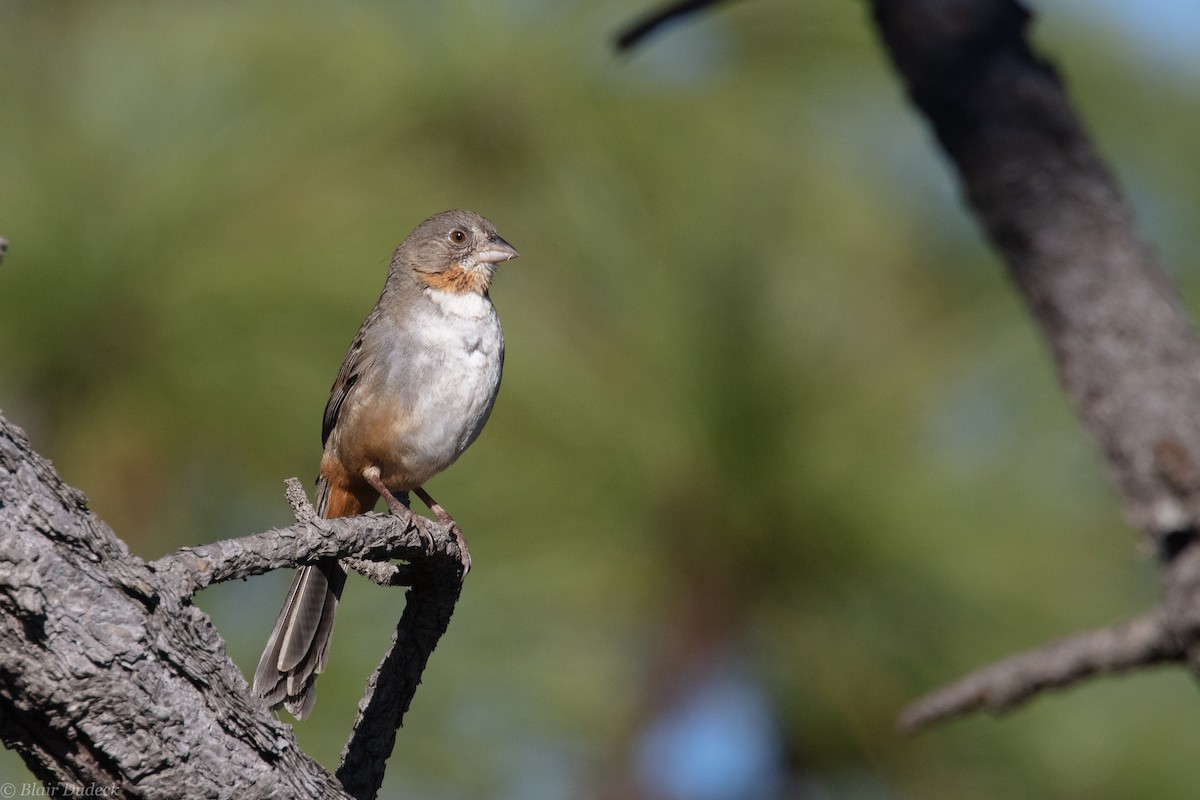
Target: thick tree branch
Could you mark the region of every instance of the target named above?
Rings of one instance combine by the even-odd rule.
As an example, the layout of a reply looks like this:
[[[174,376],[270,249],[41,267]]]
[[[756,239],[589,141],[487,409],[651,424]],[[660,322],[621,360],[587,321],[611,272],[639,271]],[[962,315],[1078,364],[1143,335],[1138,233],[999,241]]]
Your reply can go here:
[[[1012,0],[974,0],[950,3],[940,0],[877,0],[873,5],[880,32],[914,102],[922,110],[957,170],[971,207],[1001,255],[1053,353],[1062,385],[1087,430],[1101,445],[1130,520],[1161,546],[1161,539],[1183,528],[1196,529],[1200,467],[1200,346],[1181,300],[1150,247],[1139,237],[1129,209],[1077,117],[1055,70],[1031,51],[1025,37],[1030,12]]]
[[[1101,446],[1128,519],[1147,535],[1163,558],[1168,601],[1162,607],[1125,626],[1074,637],[990,667],[916,704],[905,713],[901,723],[913,727],[975,708],[1005,709],[1046,688],[1066,685],[1086,677],[1168,660],[1188,660],[1197,647],[1196,531],[1200,525],[1200,346],[1181,300],[1150,247],[1140,237],[1116,183],[1087,136],[1054,69],[1032,51],[1025,37],[1030,13],[1015,0],[874,0],[872,6],[880,33],[914,103],[923,112],[958,173],[971,208],[1009,267],[1009,273],[1052,350],[1061,383],[1085,428]]]
[[[226,655],[224,645],[206,614],[183,600],[88,511],[84,495],[63,483],[49,464],[32,450],[23,434],[0,415],[0,739],[20,753],[33,774],[60,793],[105,792],[149,798],[210,797],[346,797],[332,777],[298,749],[289,729],[252,699],[241,673]]]

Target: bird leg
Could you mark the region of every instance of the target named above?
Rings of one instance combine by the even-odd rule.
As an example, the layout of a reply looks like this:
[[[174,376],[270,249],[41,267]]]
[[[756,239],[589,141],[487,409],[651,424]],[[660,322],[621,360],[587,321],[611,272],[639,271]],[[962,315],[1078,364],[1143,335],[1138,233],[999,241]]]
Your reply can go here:
[[[406,515],[412,520],[412,511],[403,500],[395,495],[382,481],[378,467],[372,466],[362,471],[362,475],[369,485],[378,492],[393,515],[402,516]],[[432,534],[419,525],[414,524],[427,551],[431,551],[434,544]],[[402,493],[406,497],[408,493]]]
[[[378,492],[384,500],[392,514],[401,516],[412,511],[382,482],[378,467],[372,466],[363,470],[362,475],[369,485]]]
[[[463,577],[469,572],[472,563],[471,558],[465,537],[449,513],[428,494],[422,487],[418,486],[413,490],[437,518],[440,524],[447,527],[454,536],[460,553],[460,559],[463,566]]]
[[[437,518],[440,524],[448,527],[454,524],[454,520],[444,508],[439,504],[421,487],[416,487],[414,491],[423,502]]]

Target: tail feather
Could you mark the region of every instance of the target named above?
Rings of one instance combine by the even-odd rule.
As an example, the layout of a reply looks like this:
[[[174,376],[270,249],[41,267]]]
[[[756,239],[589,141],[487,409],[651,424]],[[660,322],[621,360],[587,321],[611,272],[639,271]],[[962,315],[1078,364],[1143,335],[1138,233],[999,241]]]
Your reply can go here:
[[[315,701],[315,681],[327,664],[334,617],[347,574],[336,559],[329,559],[298,569],[270,635],[254,676],[253,691],[274,709],[285,708],[298,719],[305,719]],[[346,516],[369,510],[367,498],[334,489],[322,478],[318,480],[318,511],[323,517]]]
[[[297,586],[289,611],[289,620],[284,630],[277,661],[278,670],[291,673],[308,655],[314,642],[318,638],[322,622],[330,619],[329,607],[336,608],[337,597],[331,592],[335,581],[330,579],[330,573],[340,569],[335,562],[322,561],[318,564],[300,569],[294,579]]]

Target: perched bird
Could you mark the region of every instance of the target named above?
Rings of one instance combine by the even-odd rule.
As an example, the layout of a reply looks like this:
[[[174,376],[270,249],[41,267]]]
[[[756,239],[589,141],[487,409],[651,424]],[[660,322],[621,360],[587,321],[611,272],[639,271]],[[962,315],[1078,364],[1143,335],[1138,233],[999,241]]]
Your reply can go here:
[[[381,496],[392,505],[414,490],[444,522],[449,517],[422,489],[424,483],[453,463],[478,436],[490,414],[500,384],[504,353],[502,330],[488,291],[496,266],[519,255],[488,220],[470,211],[454,210],[435,215],[418,225],[395,250],[381,296],[360,327],[338,372],[324,412],[317,509],[324,518],[356,515],[372,510]],[[333,618],[347,574],[334,558],[298,570],[256,670],[253,691],[275,709],[284,707],[299,720],[307,716],[315,700],[314,682],[327,664]],[[459,541],[466,570],[471,562],[463,540]]]

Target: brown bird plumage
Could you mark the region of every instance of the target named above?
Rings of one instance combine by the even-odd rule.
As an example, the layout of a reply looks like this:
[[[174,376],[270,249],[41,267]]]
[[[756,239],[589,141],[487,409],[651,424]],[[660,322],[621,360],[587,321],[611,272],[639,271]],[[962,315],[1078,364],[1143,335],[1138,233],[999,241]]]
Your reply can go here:
[[[500,383],[503,361],[503,335],[487,291],[497,264],[516,257],[518,252],[498,235],[491,222],[472,212],[457,210],[436,215],[423,222],[396,248],[381,296],[358,331],[336,377],[325,409],[322,431],[324,449],[318,481],[317,511],[327,519],[370,512],[384,491],[395,497],[414,490],[424,496],[422,484],[452,463],[476,439],[490,413]],[[347,574],[332,558],[298,570],[254,675],[254,692],[275,708],[284,707],[300,720],[307,716],[315,700],[314,682],[327,664],[334,615]],[[470,567],[464,546],[464,567]]]

